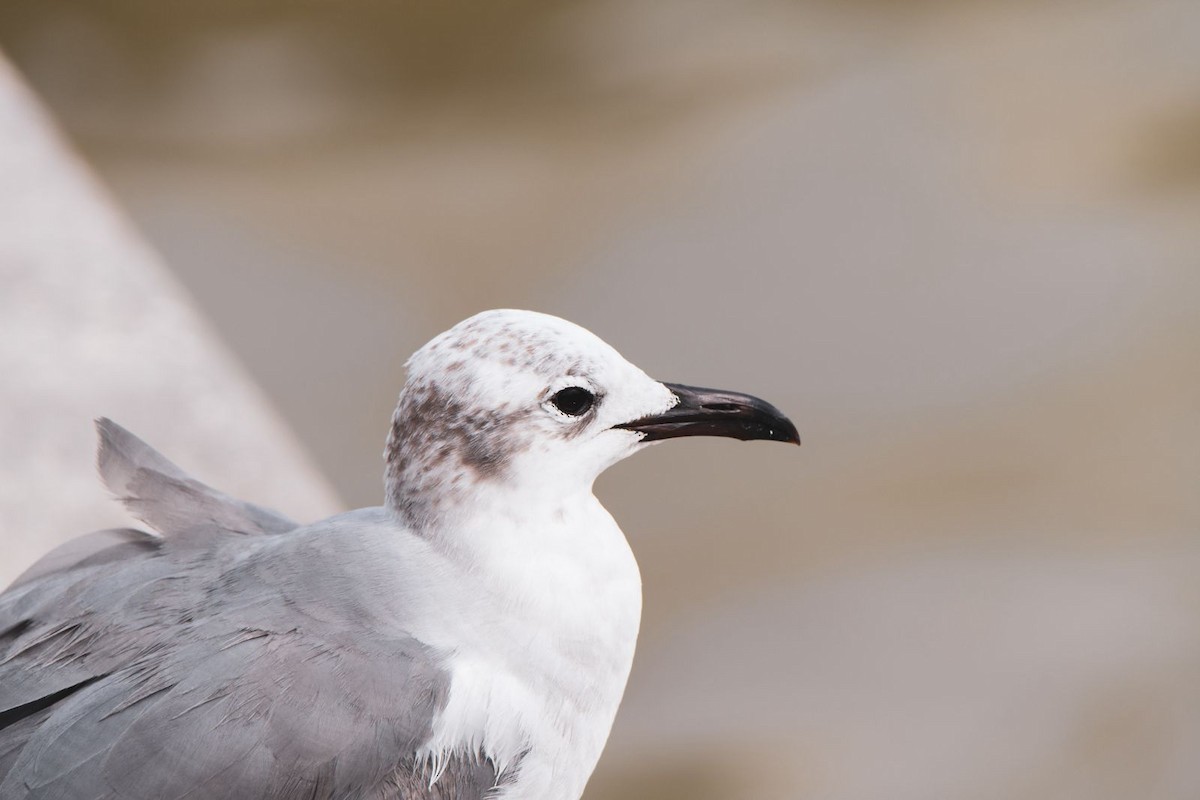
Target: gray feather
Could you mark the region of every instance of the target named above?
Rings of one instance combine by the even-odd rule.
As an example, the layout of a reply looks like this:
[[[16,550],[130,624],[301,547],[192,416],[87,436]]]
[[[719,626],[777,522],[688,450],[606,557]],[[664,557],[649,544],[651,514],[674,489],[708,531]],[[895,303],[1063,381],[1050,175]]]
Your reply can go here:
[[[162,539],[136,531],[103,531],[51,553],[0,596],[0,799],[149,800],[240,798],[369,798],[379,800],[480,800],[498,781],[491,763],[469,756],[454,757],[434,787],[416,755],[446,699],[449,683],[444,657],[407,633],[402,606],[401,570],[380,561],[396,523],[384,509],[364,509],[304,527],[196,483],[127,431],[101,420],[101,471],[111,488],[132,501],[140,516],[168,536]]]
[[[118,560],[157,549],[158,545],[157,537],[135,529],[113,529],[99,531],[74,538],[50,551],[24,572],[10,585],[11,589],[47,575]]]
[[[103,482],[124,504],[133,515],[164,535],[180,535],[199,528],[205,530],[218,529],[242,534],[283,533],[297,527],[297,523],[269,509],[233,498],[192,478],[135,435],[106,417],[95,421],[100,441],[97,462]]]

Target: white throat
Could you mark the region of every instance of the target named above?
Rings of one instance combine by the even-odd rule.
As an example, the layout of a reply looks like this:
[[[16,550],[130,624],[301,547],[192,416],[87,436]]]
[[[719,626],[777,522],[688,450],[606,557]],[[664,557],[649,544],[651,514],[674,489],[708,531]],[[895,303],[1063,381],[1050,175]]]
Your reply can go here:
[[[413,631],[424,641],[453,653],[450,664],[452,678],[447,706],[434,721],[434,734],[424,753],[434,764],[434,776],[447,756],[457,753],[482,754],[503,770],[515,770],[496,797],[529,800],[573,800],[580,796],[608,737],[631,666],[640,619],[641,589],[637,564],[619,527],[588,489],[547,504],[542,496],[527,504],[514,503],[511,495],[488,497],[489,487],[480,487],[472,515],[456,520],[452,549],[444,553],[447,569],[458,574],[440,585],[459,588],[455,595],[443,597],[439,614],[421,617],[434,623],[429,630]]]

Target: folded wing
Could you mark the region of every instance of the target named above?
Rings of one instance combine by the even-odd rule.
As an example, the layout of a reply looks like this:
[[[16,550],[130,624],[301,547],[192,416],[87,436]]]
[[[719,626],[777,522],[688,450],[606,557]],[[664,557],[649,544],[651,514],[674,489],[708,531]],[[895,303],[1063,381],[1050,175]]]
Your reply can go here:
[[[135,800],[230,798],[360,798],[416,800],[482,798],[498,779],[491,764],[459,753],[431,787],[432,769],[414,759],[449,691],[442,657],[403,631],[403,626],[371,615],[354,591],[360,567],[343,554],[341,543],[350,534],[330,522],[304,529],[272,511],[230,497],[192,479],[136,437],[108,420],[100,420],[100,469],[105,481],[132,511],[161,535],[126,529],[98,532],[66,544],[41,560],[0,596],[0,798],[124,798]],[[369,517],[343,526],[376,525]]]

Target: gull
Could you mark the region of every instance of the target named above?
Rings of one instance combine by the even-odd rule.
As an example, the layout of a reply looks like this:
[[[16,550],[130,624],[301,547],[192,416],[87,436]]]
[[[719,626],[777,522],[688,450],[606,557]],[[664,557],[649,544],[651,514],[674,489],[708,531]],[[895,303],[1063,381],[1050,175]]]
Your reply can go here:
[[[99,471],[108,488],[153,532],[125,529],[95,532],[53,550],[0,595],[0,799],[198,800],[234,798],[408,800],[574,800],[580,797],[606,743],[631,667],[640,620],[641,586],[637,564],[619,527],[591,492],[594,479],[607,467],[656,441],[695,435],[800,443],[795,427],[779,410],[754,396],[655,381],[587,330],[552,315],[499,309],[478,314],[436,337],[411,357],[387,441],[384,503],[305,525],[217,491],[190,477],[140,439],[107,419],[99,419]]]

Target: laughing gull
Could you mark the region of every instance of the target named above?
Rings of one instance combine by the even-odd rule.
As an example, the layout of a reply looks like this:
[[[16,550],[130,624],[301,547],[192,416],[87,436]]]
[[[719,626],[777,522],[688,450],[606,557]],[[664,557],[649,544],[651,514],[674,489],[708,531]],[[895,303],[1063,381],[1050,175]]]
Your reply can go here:
[[[703,435],[800,443],[795,428],[780,411],[755,396],[656,382],[587,330],[534,311],[482,312],[438,336],[411,357],[386,446],[385,504],[304,525],[201,484],[111,420],[99,420],[99,469],[108,488],[156,534],[129,529],[102,531],[67,543],[38,562],[0,596],[0,799],[224,800],[228,798],[419,800],[572,800],[579,798],[606,742],[631,666],[642,604],[638,568],[620,528],[592,494],[593,480],[607,467],[659,439]]]

